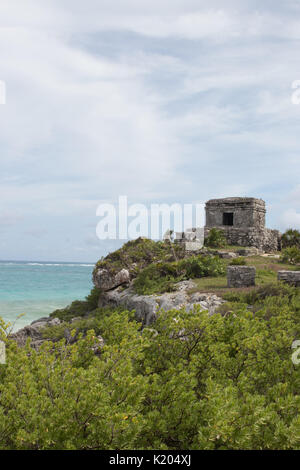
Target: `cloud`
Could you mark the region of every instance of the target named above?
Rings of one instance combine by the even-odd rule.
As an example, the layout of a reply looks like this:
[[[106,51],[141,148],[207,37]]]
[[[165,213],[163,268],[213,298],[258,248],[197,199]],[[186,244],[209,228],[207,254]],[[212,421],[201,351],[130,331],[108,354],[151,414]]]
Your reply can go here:
[[[279,4],[264,2],[213,1],[208,4],[201,0],[154,0],[150,3],[137,1],[53,0],[42,7],[37,0],[12,1],[0,3],[0,32],[1,80],[6,80],[7,104],[0,107],[0,214],[22,214],[21,233],[34,231],[46,217],[53,240],[47,248],[54,260],[57,244],[62,257],[68,251],[76,257],[95,256],[94,229],[97,223],[96,208],[101,201],[116,202],[119,195],[124,193],[134,203],[204,201],[212,197],[231,195],[259,196],[271,203],[271,223],[286,224],[294,214],[296,220],[300,208],[290,189],[297,187],[300,175],[298,134],[300,107],[291,104],[292,82],[299,77],[299,56],[296,41],[299,37],[299,4],[295,0]],[[23,245],[29,259],[48,254],[39,250],[29,235]],[[19,241],[6,238],[12,253]],[[286,209],[280,198],[294,211],[281,218]],[[82,256],[78,254],[80,245],[84,245]],[[87,224],[92,232],[86,235]],[[67,234],[70,241],[64,243]]]
[[[140,76],[144,72],[135,67],[113,62],[73,48],[40,31],[0,31],[4,42],[11,41],[9,52],[3,45],[4,73],[7,77],[8,102],[0,117],[4,152],[2,162],[5,171],[10,172],[13,165],[21,177],[35,182],[42,179],[55,185],[60,178],[68,183],[78,179],[97,186],[104,196],[110,181],[114,180],[116,186],[142,186],[146,190],[149,178],[161,181],[171,173],[177,157],[171,141],[173,137],[168,134],[168,128],[150,94],[146,92]],[[118,172],[115,164],[118,159]],[[125,185],[123,177],[126,173]]]
[[[282,221],[285,227],[287,228],[291,228],[300,229],[300,212],[297,212],[294,208],[290,208],[290,209],[285,210],[283,214],[282,215]]]

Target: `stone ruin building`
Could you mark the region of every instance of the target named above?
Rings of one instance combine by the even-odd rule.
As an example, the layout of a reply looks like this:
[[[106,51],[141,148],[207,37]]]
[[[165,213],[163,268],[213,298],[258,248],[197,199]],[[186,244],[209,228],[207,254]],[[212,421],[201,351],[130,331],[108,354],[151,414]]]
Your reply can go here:
[[[212,228],[222,229],[224,231],[228,245],[235,245],[247,247],[255,247],[265,252],[270,252],[280,250],[280,240],[281,236],[279,231],[265,228],[265,216],[266,212],[265,203],[262,199],[237,197],[229,197],[231,198],[213,199],[206,202],[205,210],[206,214],[205,236],[206,238]]]
[[[206,214],[206,223],[204,229],[196,228],[190,229],[184,232],[175,233],[174,241],[185,244],[186,250],[195,250],[200,249],[203,244],[204,239],[208,236],[209,232],[213,227],[224,231],[228,244],[244,247],[254,247],[261,251],[267,252],[273,252],[281,249],[281,235],[279,231],[266,228],[265,223],[266,208],[263,199],[240,197],[228,197],[230,198],[212,199],[206,202],[205,210]],[[174,231],[169,231],[166,235],[165,239],[173,239],[169,237]],[[203,232],[203,237],[201,234],[201,229]]]

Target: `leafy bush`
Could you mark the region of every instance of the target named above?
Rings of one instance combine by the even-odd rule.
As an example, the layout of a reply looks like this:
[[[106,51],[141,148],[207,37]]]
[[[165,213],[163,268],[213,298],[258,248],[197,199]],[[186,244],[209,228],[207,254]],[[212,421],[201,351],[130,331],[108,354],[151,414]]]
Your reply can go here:
[[[223,275],[225,272],[225,263],[219,257],[215,257],[198,255],[172,263],[153,263],[140,272],[134,282],[134,288],[137,293],[141,295],[147,295],[155,293],[169,292],[175,289],[177,283],[182,280],[202,277]]]
[[[290,246],[292,247],[285,248],[282,252],[280,259],[281,262],[286,263],[295,264],[300,263],[300,248],[299,248],[296,246]]]
[[[226,243],[226,238],[223,230],[215,229],[217,228],[213,228],[211,229],[210,229],[209,233],[205,240],[205,246],[207,246],[213,248],[221,248],[226,246],[227,242]]]
[[[231,302],[235,302],[252,305],[257,303],[262,304],[267,298],[274,297],[286,298],[289,304],[292,298],[296,298],[300,300],[300,294],[298,289],[289,285],[285,283],[281,283],[273,282],[265,285],[254,288],[253,289],[240,292],[231,291],[223,295],[223,299]]]
[[[58,341],[64,338],[69,338],[73,330],[75,333],[75,337],[77,338],[79,333],[82,333],[84,337],[89,330],[93,330],[97,336],[103,333],[101,329],[102,321],[105,317],[117,312],[121,312],[123,310],[120,308],[116,308],[112,309],[108,307],[104,307],[95,309],[90,315],[80,318],[75,319],[70,323],[65,317],[62,322],[57,325],[53,325],[44,327],[43,332],[43,338],[49,340],[54,341]]]
[[[90,311],[92,311],[98,307],[99,296],[100,296],[101,291],[99,288],[95,287],[93,287],[90,293],[86,298],[87,306]]]
[[[295,229],[288,229],[282,236],[281,240],[282,246],[282,248],[286,248],[296,246],[299,248],[300,248],[300,231],[299,231]]]
[[[186,278],[197,278],[206,277],[210,276],[215,277],[223,275],[225,272],[225,262],[218,257],[207,256],[203,256],[199,255],[183,260],[179,263],[185,271]]]
[[[245,258],[243,257],[236,257],[238,258],[233,258],[229,264],[229,265],[236,266],[242,266],[247,264]]]
[[[78,342],[72,345],[66,345],[64,340],[56,343],[45,342],[37,353],[28,346],[20,349],[13,341],[7,341],[7,364],[0,367],[0,449],[69,449],[128,449],[137,445],[136,439],[145,421],[142,412],[148,378],[137,372],[136,361],[142,361],[148,340],[137,333],[138,325],[129,321],[127,314],[114,314],[110,326],[115,331],[107,333],[119,338],[104,350],[100,361],[94,354],[95,334],[92,329],[85,338],[79,338]]]
[[[95,269],[102,268],[110,269],[111,273],[115,273],[119,271],[123,268],[130,270],[132,276],[134,276],[143,268],[154,262],[164,262],[175,261],[184,257],[185,253],[184,247],[182,245],[159,241],[156,242],[152,240],[141,237],[135,240],[132,240],[126,243],[119,249],[108,255],[103,259],[99,260],[96,265]]]
[[[64,340],[54,343],[44,343],[38,352],[28,346],[19,349],[13,341],[7,340],[7,364],[0,367],[0,450],[106,449],[127,450],[143,449],[170,450],[272,449],[300,450],[299,430],[300,380],[299,368],[291,360],[293,340],[300,338],[300,308],[299,289],[292,289],[289,296],[275,295],[264,299],[259,310],[249,311],[245,303],[233,302],[223,314],[210,316],[196,309],[193,313],[174,310],[160,315],[152,329],[143,329],[126,311],[101,318],[99,325],[106,343],[99,356],[94,355],[95,332],[91,331],[72,345],[66,345]]]

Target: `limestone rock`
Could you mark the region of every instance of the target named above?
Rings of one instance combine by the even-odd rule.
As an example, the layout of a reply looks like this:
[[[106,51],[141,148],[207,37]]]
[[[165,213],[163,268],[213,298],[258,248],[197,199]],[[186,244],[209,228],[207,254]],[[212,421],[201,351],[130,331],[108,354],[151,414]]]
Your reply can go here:
[[[103,338],[99,335],[96,337],[95,338],[95,342],[93,347],[92,345],[92,349],[93,351],[96,355],[100,355],[101,351],[103,348],[105,343]]]
[[[15,340],[19,346],[24,346],[28,338],[31,338],[31,346],[36,349],[44,342],[43,335],[43,329],[47,326],[52,326],[60,324],[60,320],[57,318],[52,319],[50,316],[46,320],[42,318],[31,323],[32,324],[25,327],[10,335],[10,338]]]
[[[175,292],[153,295],[139,295],[135,293],[132,287],[123,290],[117,289],[103,293],[100,297],[99,302],[99,307],[109,306],[112,307],[122,307],[129,310],[135,310],[135,316],[137,320],[148,326],[155,321],[157,317],[157,313],[161,310],[167,311],[173,309],[179,309],[184,308],[188,311],[192,311],[196,305],[202,310],[207,310],[209,315],[214,314],[215,310],[225,301],[213,294],[207,293],[190,293],[190,291],[195,285],[192,280],[179,282]]]
[[[218,251],[218,254],[221,258],[226,259],[232,259],[237,257],[238,255],[234,252]]]
[[[93,276],[94,285],[104,291],[108,291],[122,285],[126,284],[130,282],[130,274],[127,269],[123,269],[116,273],[111,273],[108,269],[102,268],[98,268],[95,272]]]
[[[35,320],[30,324],[33,325],[37,323],[43,322],[47,322],[49,321],[49,317],[44,317],[40,318],[36,320]]]
[[[73,317],[70,321],[71,324],[78,321],[82,319],[82,317],[78,316],[77,317]]]

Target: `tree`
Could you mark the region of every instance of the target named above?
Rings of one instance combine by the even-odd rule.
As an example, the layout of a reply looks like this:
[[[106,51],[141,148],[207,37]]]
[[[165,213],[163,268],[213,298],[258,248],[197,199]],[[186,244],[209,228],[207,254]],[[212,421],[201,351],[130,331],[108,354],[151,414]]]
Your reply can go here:
[[[282,248],[286,248],[294,246],[298,246],[296,247],[300,248],[300,233],[298,230],[294,229],[288,229],[282,236],[281,243],[282,241]]]

